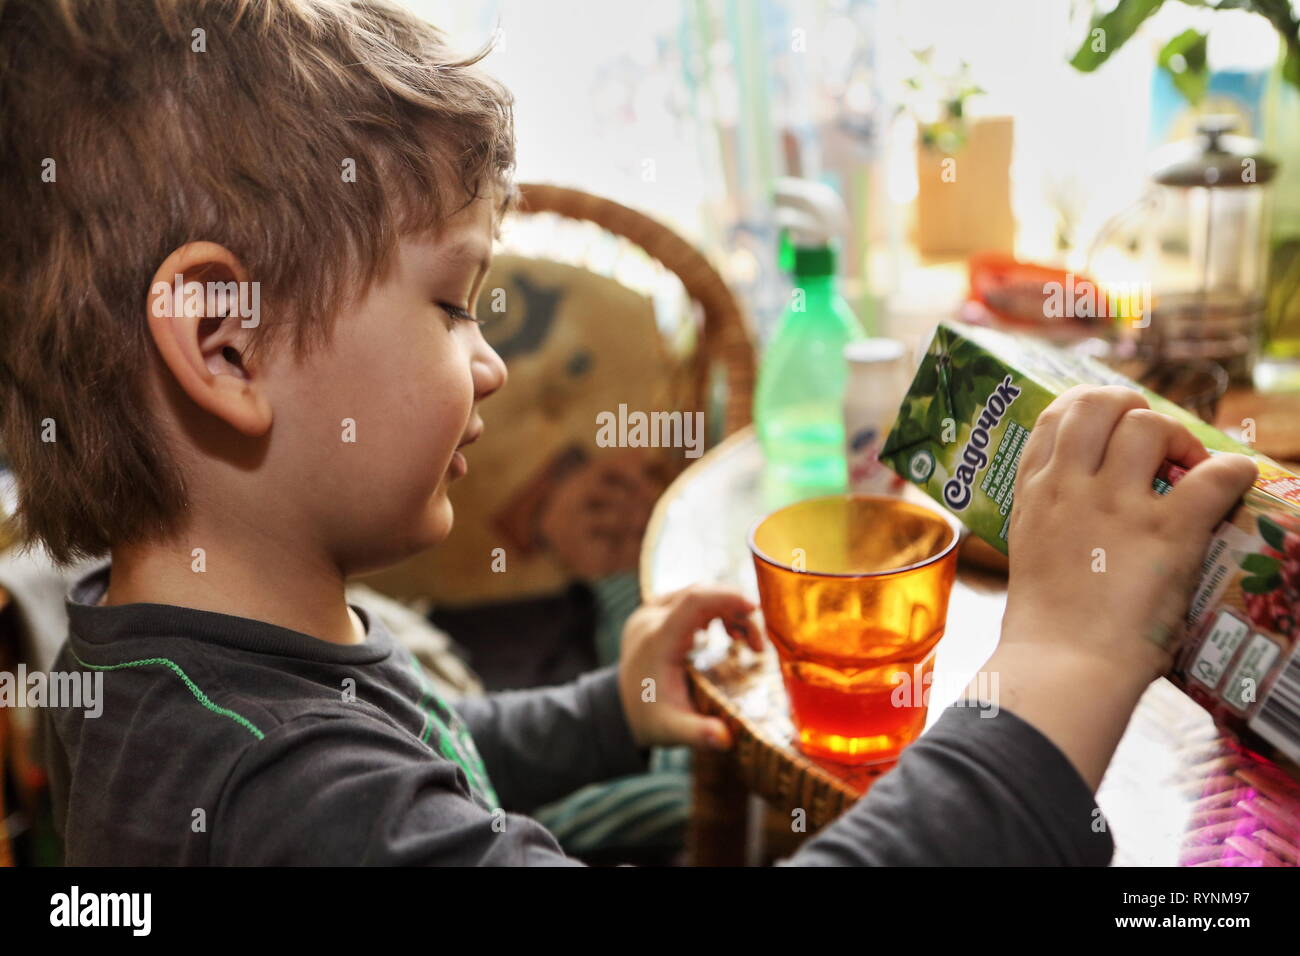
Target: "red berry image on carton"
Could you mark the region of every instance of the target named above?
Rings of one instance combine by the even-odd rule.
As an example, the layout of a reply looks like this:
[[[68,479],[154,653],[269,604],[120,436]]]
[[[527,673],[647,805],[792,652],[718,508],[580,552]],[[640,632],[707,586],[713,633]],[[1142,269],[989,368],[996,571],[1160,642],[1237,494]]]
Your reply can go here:
[[[1201,577],[1187,613],[1187,633],[1177,657],[1173,675],[1179,685],[1222,724],[1239,732],[1248,744],[1255,735],[1293,761],[1300,762],[1300,660],[1297,656],[1297,614],[1300,604],[1300,479],[1260,455],[1256,459],[1261,475],[1228,519],[1215,530],[1202,565]]]

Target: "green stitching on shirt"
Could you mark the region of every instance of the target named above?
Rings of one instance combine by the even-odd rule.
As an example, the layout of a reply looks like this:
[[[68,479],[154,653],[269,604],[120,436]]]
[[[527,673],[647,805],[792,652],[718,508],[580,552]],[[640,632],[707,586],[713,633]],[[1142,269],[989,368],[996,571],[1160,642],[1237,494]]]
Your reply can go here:
[[[160,664],[169,668],[181,679],[199,703],[205,708],[219,715],[227,717],[246,729],[259,741],[264,739],[264,733],[245,717],[231,710],[217,705],[209,698],[202,691],[174,661],[166,658],[152,658],[130,661],[112,665],[93,665],[81,660],[74,652],[70,651],[75,660],[84,667],[97,671],[112,671],[126,668]]]

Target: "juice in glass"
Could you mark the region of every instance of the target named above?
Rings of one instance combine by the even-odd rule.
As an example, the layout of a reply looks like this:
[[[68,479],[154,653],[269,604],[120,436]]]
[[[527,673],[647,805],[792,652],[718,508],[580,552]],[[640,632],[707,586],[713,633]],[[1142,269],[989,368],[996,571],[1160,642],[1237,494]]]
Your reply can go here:
[[[957,528],[934,510],[887,496],[836,495],[809,499],[774,512],[755,526],[749,537],[767,630],[777,650],[801,750],[812,755],[857,765],[891,760],[924,729],[935,649],[945,629],[948,601],[956,571]]]

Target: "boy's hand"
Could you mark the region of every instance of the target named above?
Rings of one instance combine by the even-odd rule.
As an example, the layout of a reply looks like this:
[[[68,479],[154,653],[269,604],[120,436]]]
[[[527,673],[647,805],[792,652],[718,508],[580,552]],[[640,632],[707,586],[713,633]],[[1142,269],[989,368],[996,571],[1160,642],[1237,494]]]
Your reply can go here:
[[[755,606],[734,590],[696,586],[675,592],[644,604],[629,619],[624,630],[619,668],[620,697],[635,740],[640,747],[684,745],[725,749],[731,745],[729,732],[721,719],[700,715],[691,704],[684,665],[697,633],[715,618],[723,620],[732,636],[744,640],[756,652],[763,651],[763,637],[753,614]]]
[[[1247,456],[1223,453],[1212,456],[1184,425],[1151,409],[1139,392],[1123,387],[1077,387],[1063,394],[1041,414],[1019,464],[1009,540],[1010,571],[1007,622],[1015,625],[1007,636],[1062,644],[1079,653],[1121,665],[1149,683],[1168,669],[1210,534],[1254,480],[1257,468]],[[1153,476],[1166,458],[1190,470],[1167,495],[1152,489]]]
[[[1210,534],[1253,482],[1257,468],[1247,456],[1222,453],[1211,456],[1183,424],[1151,410],[1141,394],[1124,387],[1076,387],[1059,396],[1039,417],[1019,463],[1009,535],[1010,579],[1001,643],[985,670],[1000,673],[1002,704],[1055,741],[1095,789],[1142,691],[1169,668]],[[1166,458],[1190,469],[1166,496],[1151,487],[1155,473]]]

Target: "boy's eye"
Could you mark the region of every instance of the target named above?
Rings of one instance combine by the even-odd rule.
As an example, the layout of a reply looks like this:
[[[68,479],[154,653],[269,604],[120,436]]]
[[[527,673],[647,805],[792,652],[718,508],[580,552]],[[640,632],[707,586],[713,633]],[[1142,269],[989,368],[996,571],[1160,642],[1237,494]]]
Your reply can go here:
[[[451,317],[459,321],[467,321],[474,322],[481,324],[475,315],[464,309],[449,303],[439,303],[439,306]]]

